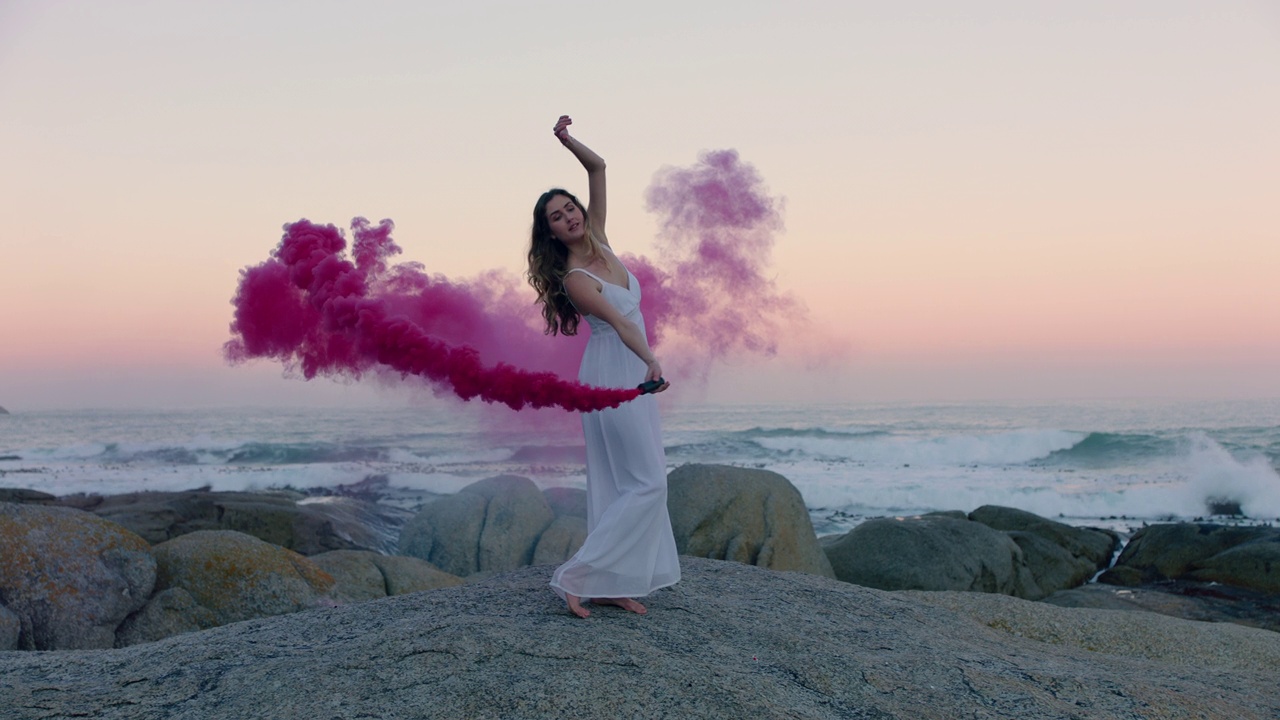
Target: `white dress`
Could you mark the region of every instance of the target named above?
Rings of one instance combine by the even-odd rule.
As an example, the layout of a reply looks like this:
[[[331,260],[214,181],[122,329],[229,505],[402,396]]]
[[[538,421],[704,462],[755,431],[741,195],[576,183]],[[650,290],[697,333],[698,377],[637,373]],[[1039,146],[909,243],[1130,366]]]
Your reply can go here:
[[[680,581],[679,561],[667,506],[666,463],[655,396],[643,395],[616,408],[581,414],[587,451],[588,535],[581,549],[554,572],[550,585],[563,600],[566,593],[585,598],[637,598]],[[634,388],[645,379],[647,365],[623,343],[611,324],[587,314],[591,332],[581,364],[579,380],[588,385],[612,388]],[[628,288],[613,284],[584,270],[576,269],[601,282],[604,298],[644,333],[644,321],[639,308],[641,293],[637,279],[627,270]]]

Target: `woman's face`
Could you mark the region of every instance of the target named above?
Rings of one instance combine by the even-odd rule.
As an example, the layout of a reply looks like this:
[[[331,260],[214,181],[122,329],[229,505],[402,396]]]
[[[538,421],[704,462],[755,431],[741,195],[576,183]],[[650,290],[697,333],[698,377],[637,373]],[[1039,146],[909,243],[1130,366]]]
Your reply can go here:
[[[585,224],[582,212],[572,198],[562,195],[556,195],[546,204],[546,217],[552,232],[555,237],[563,243],[571,244],[581,240],[585,233]]]

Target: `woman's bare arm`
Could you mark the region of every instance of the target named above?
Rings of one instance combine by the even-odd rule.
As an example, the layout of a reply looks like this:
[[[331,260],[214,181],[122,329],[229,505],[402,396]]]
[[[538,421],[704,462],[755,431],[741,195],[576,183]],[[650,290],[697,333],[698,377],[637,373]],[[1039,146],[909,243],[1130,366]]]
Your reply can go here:
[[[567,275],[564,281],[566,291],[581,313],[593,315],[610,324],[617,332],[623,343],[647,365],[645,382],[662,378],[662,369],[644,334],[637,325],[620,314],[603,296],[600,282],[585,274],[575,272]],[[665,383],[656,392],[664,391],[670,385]]]
[[[554,127],[553,131],[562,144],[571,151],[587,171],[588,177],[588,212],[592,229],[597,233],[597,239],[608,246],[608,241],[605,232],[605,223],[607,211],[605,161],[599,155],[570,135],[567,128],[573,122],[569,116],[561,116]]]

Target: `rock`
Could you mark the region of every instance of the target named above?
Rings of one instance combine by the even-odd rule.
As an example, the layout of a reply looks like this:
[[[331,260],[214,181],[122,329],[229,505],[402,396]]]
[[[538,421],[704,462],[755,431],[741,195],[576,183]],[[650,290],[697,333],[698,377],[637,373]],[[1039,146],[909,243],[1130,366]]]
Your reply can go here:
[[[1203,582],[1216,582],[1267,593],[1280,595],[1280,534],[1269,534],[1263,537],[1237,545],[1193,564],[1193,569],[1181,576],[1186,579]]]
[[[1241,505],[1239,501],[1228,498],[1217,498],[1211,497],[1205,499],[1206,509],[1210,515],[1221,515],[1238,517],[1243,516]]]
[[[1280,595],[1247,590],[1227,585],[1182,581],[1166,581],[1138,587],[1119,587],[1112,585],[1093,583],[1077,588],[1055,592],[1042,602],[1069,608],[1092,608],[1151,612],[1189,620],[1232,623],[1269,630],[1280,633]]]
[[[450,496],[442,497],[424,506],[402,529],[399,541],[399,550],[406,555],[422,559],[453,574],[465,577],[476,572],[479,564],[479,537],[483,528],[487,499],[477,494],[460,492]]]
[[[200,605],[211,611],[218,624],[299,611],[315,607],[334,585],[334,579],[305,557],[295,552],[262,541],[246,534],[230,531],[196,531],[154,546],[153,551],[157,564],[157,589],[182,588]]]
[[[1223,552],[1245,543],[1280,538],[1280,530],[1267,527],[1240,527],[1201,523],[1175,523],[1146,526],[1135,533],[1111,569],[1099,576],[1099,581],[1110,584],[1134,586],[1168,580],[1181,579],[1198,569],[1213,567],[1211,559]],[[1247,573],[1248,561],[1237,565],[1229,555],[1226,560],[1234,569],[1229,575],[1240,582],[1257,583],[1256,587],[1266,587],[1274,580],[1269,580],[1266,571],[1248,580]],[[1251,557],[1254,551],[1245,551],[1239,558]]]
[[[10,718],[263,717],[264,708],[285,708],[295,717],[531,718],[546,717],[790,718],[1152,718],[1175,717],[1262,718],[1280,715],[1273,668],[1280,662],[1280,635],[1238,626],[1210,626],[1153,615],[1065,609],[996,596],[943,593],[887,593],[801,573],[775,573],[751,566],[684,557],[682,583],[649,597],[646,617],[598,606],[586,621],[569,616],[547,585],[552,567],[527,568],[476,584],[243,623],[103,653],[0,653],[0,690]]]
[[[498,476],[473,483],[452,496],[443,497],[428,504],[404,526],[399,539],[400,554],[423,559],[447,573],[464,577],[479,572],[501,572],[528,565],[532,559],[537,541],[542,533],[553,522],[554,516],[545,496],[530,479],[514,476]]]
[[[312,556],[308,558],[336,581],[331,594],[342,603],[360,602],[387,597],[386,581],[381,571],[369,556],[367,551],[336,550]]]
[[[582,489],[557,487],[558,488],[547,488],[543,493],[548,505],[556,517],[567,516],[578,517],[586,520],[588,516],[586,491]]]
[[[58,500],[58,496],[50,495],[46,492],[40,492],[35,489],[13,488],[0,488],[0,502],[12,502],[18,505],[54,505]]]
[[[866,521],[846,534],[829,541],[824,547],[838,580],[888,590],[961,590],[1038,597],[1043,596],[1026,566],[1022,550],[1008,535],[980,523],[943,516],[917,516],[905,518],[879,518]]]
[[[367,550],[390,555],[398,553],[398,539],[401,528],[415,512],[350,497],[323,496],[307,498],[298,502],[300,521],[295,527],[295,550],[306,556],[339,549]]]
[[[337,549],[363,549],[381,552],[395,552],[400,528],[413,513],[350,497],[308,497],[286,492],[251,493],[247,492],[214,492],[201,489],[181,492],[148,492],[109,496],[83,496],[64,498],[63,503],[76,506],[127,527],[154,544],[199,530],[235,530],[306,555]]]
[[[385,579],[387,595],[392,596],[439,589],[463,584],[464,580],[457,576],[446,573],[426,562],[417,558],[402,556],[390,556],[374,555],[372,560],[382,573]]]
[[[1192,622],[1150,613],[1094,609],[1070,609],[993,594],[950,592],[910,592],[902,594],[923,604],[951,609],[997,631],[1055,646],[1077,648],[1093,653],[1140,658],[1186,669],[1190,673],[1201,667],[1208,674],[1229,669],[1242,670],[1280,650],[1280,636],[1253,628]],[[1238,717],[1230,712],[1218,710],[1204,717]],[[1159,712],[1139,713],[1135,717],[1169,717]],[[1212,705],[1212,697],[1198,699]],[[1273,691],[1273,701],[1280,702]]]
[[[14,488],[0,488],[0,502],[23,504],[51,505],[57,503],[57,497],[47,493],[28,489]]]
[[[0,604],[0,651],[18,650],[21,631],[21,621],[19,617]]]
[[[158,640],[174,635],[216,627],[219,623],[213,612],[202,606],[185,590],[179,587],[172,587],[156,593],[139,612],[132,615],[121,625],[116,634],[116,647],[124,647]]]
[[[359,602],[389,596],[435,589],[462,584],[462,579],[439,570],[428,563],[417,558],[396,556],[386,556],[366,551],[338,550],[313,556],[309,559],[335,579],[334,596],[344,602]]]
[[[116,629],[126,617],[146,604],[156,581],[156,564],[145,541],[128,530],[84,512],[66,508],[35,505],[0,503],[0,602],[19,619],[21,627],[20,648],[42,650],[108,648],[114,646]]]
[[[773,472],[718,465],[688,464],[675,469],[668,477],[668,507],[678,550],[681,554],[734,561],[775,570],[796,571],[834,578],[830,562],[817,540],[807,509],[798,491],[785,477]]]
[[[585,541],[587,534],[587,523],[584,518],[571,515],[563,515],[556,518],[541,535],[536,545],[531,563],[535,565],[552,564],[558,565],[563,563],[575,554]]]
[[[1108,566],[1120,539],[1115,534],[1102,530],[1074,527],[1047,519],[1031,513],[1013,508],[989,505],[978,508],[968,515],[968,519],[1007,533],[1021,548],[1028,568],[1039,592],[1018,593],[1019,597],[1035,600],[1057,591],[1081,585]]]
[[[1006,533],[1021,549],[1025,563],[1034,582],[1034,588],[1016,594],[1024,599],[1038,600],[1053,592],[1082,585],[1096,573],[1094,566],[1071,555],[1067,550],[1036,534],[1023,531],[1014,531]]]
[[[560,565],[574,555],[585,541],[587,533],[587,517],[588,511],[586,491],[582,489],[557,487],[545,489],[543,493],[548,505],[555,517],[552,523],[544,530],[535,546],[531,564],[536,565],[551,564]]]
[[[968,515],[969,519],[999,530],[1010,532],[1017,531],[1033,533],[1064,549],[1072,556],[1088,562],[1092,567],[1091,574],[1107,567],[1120,541],[1120,537],[1111,531],[1093,528],[1075,527],[1047,519],[1029,512],[1013,508],[989,505],[980,507]]]

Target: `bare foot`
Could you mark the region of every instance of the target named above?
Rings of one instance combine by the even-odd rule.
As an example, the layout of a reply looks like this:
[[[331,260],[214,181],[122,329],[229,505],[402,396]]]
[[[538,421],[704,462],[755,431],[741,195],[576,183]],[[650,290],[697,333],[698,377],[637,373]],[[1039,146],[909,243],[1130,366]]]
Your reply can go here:
[[[582,607],[579,597],[571,594],[566,593],[566,599],[570,612],[581,618],[585,618],[589,617],[590,613],[586,608]]]
[[[590,602],[603,605],[613,605],[634,613],[642,615],[646,614],[647,610],[641,603],[629,598],[593,598]]]

